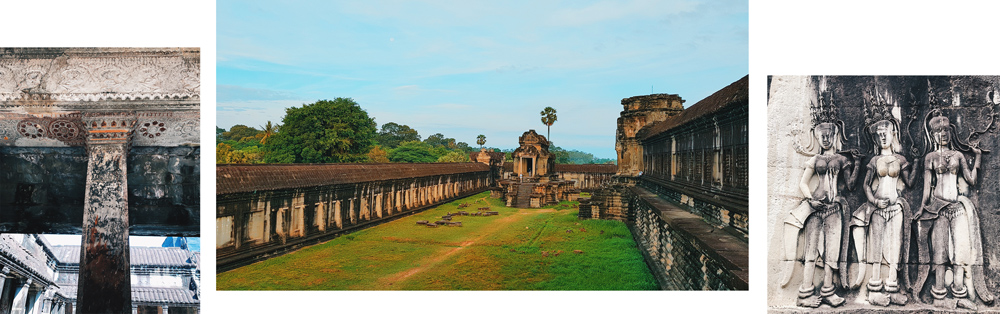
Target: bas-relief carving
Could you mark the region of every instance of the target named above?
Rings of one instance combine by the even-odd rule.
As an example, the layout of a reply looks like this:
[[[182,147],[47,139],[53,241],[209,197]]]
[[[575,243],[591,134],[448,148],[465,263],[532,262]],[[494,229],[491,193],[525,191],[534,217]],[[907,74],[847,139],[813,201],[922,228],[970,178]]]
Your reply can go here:
[[[198,49],[168,48],[3,48],[0,52],[0,146],[54,147],[83,145],[82,113],[133,113],[141,120],[133,129],[133,146],[166,146],[197,145],[199,141],[198,122],[200,61]]]
[[[822,111],[814,117],[815,125],[810,132],[812,136],[809,145],[804,148],[798,147],[799,152],[812,156],[804,166],[804,170],[799,185],[804,198],[798,207],[790,211],[784,221],[785,246],[784,250],[786,263],[791,263],[796,260],[799,246],[803,247],[805,267],[802,281],[799,287],[797,305],[805,307],[818,307],[822,302],[831,306],[840,306],[846,300],[835,293],[834,270],[838,270],[842,278],[846,278],[845,261],[841,258],[842,236],[845,226],[845,213],[849,207],[845,198],[840,195],[840,182],[849,188],[853,186],[857,176],[858,164],[855,160],[856,153],[842,150],[844,138],[842,121],[837,120],[831,109],[819,109]],[[813,277],[817,262],[821,263],[823,270],[823,281],[817,293]],[[790,273],[786,273],[782,280],[784,286],[790,278]],[[820,97],[820,108],[828,108]],[[804,236],[804,242],[799,242],[800,235]],[[809,183],[816,181],[815,186]],[[786,267],[789,271],[794,267]]]
[[[183,49],[127,49],[120,52],[94,53],[94,48],[67,49],[61,54],[26,54],[18,52],[0,56],[0,101],[27,100],[41,94],[51,94],[49,99],[59,101],[93,101],[114,99],[123,100],[188,98],[200,95],[200,62],[197,56],[197,50],[187,51]]]
[[[963,95],[957,92],[951,99],[951,106],[937,102],[931,82],[927,81],[928,97],[924,102],[901,105],[888,92],[875,89],[853,94],[864,94],[868,100],[861,106],[865,119],[858,130],[845,129],[838,117],[843,114],[831,103],[824,103],[826,80],[821,79],[818,103],[811,108],[813,123],[809,145],[795,150],[809,157],[804,166],[798,188],[804,197],[799,204],[779,216],[781,228],[777,230],[781,243],[781,274],[778,284],[784,287],[792,280],[797,262],[804,264],[795,304],[797,308],[839,307],[850,301],[850,307],[893,307],[897,309],[975,309],[993,304],[994,297],[988,284],[984,242],[977,195],[981,192],[983,154],[989,152],[979,147],[984,135],[995,131],[997,99],[996,91],[984,90],[988,102],[965,108],[957,107]],[[851,191],[863,160],[865,165],[861,191]],[[814,278],[815,267],[824,268],[821,278]],[[842,135],[851,132],[856,148]],[[979,118],[963,117],[968,112],[979,113]],[[869,156],[858,153],[866,145]],[[968,120],[963,127],[951,122]],[[914,138],[923,138],[922,150]],[[968,134],[964,142],[958,133]],[[915,102],[911,90],[908,101]],[[919,119],[917,111],[927,112]]]

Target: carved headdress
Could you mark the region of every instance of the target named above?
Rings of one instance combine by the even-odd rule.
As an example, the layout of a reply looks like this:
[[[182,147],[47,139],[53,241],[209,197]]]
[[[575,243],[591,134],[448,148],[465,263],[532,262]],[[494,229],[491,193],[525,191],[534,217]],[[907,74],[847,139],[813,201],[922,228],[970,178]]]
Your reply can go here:
[[[840,152],[842,144],[846,140],[846,136],[843,131],[844,129],[844,122],[838,118],[836,107],[832,100],[832,92],[829,103],[825,101],[824,92],[820,91],[817,102],[811,103],[811,110],[813,125],[810,131],[811,138],[809,143],[806,147],[796,146],[796,151],[807,156],[812,156],[820,153],[821,149],[816,132],[818,128],[833,128],[835,133],[833,145],[833,150]]]
[[[896,153],[902,152],[902,147],[899,136],[900,125],[899,120],[893,113],[895,103],[890,97],[885,97],[878,91],[877,86],[867,92],[866,99],[867,104],[863,108],[865,119],[865,131],[864,133],[873,145],[872,153],[876,154],[880,151],[880,147],[877,133],[878,129],[889,127],[894,132],[893,141],[891,142],[892,150]]]

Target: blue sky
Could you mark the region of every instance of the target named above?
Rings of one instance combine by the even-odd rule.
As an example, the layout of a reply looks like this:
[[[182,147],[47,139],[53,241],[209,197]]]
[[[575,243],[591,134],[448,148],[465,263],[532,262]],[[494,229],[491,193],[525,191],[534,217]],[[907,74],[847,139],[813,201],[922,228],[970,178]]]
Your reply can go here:
[[[218,126],[228,128],[237,123],[257,127],[269,120],[280,124],[285,108],[337,97],[354,98],[380,126],[388,121],[411,126],[424,138],[437,132],[474,146],[477,134],[487,135],[487,147],[516,148],[518,136],[529,129],[546,132],[538,113],[548,105],[558,110],[558,121],[552,126],[550,139],[556,146],[593,153],[597,157],[614,158],[615,129],[623,98],[654,92],[680,94],[688,106],[748,74],[748,1],[532,1],[469,2],[465,1],[282,1],[222,1],[217,2],[217,76]]]

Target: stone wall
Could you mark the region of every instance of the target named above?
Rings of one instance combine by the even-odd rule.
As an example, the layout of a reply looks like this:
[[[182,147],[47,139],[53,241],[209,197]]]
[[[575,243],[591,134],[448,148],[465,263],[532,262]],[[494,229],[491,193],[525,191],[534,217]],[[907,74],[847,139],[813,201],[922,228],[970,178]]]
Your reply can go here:
[[[597,164],[584,164],[580,165],[572,164],[555,164],[554,169],[555,175],[562,180],[575,180],[574,187],[582,191],[591,192],[601,188],[602,185],[612,182],[617,169],[617,165]],[[507,180],[515,180],[519,177],[513,171],[513,164],[508,162],[502,165],[502,179]]]
[[[481,163],[433,163],[429,164],[336,164],[314,165],[219,165],[217,169],[217,264],[220,271],[232,269],[304,246],[324,241],[345,233],[368,227],[452,200],[484,191],[489,187],[490,167]]]
[[[647,263],[663,289],[670,290],[748,290],[748,246],[744,235],[735,235],[722,231],[704,222],[700,216],[679,208],[675,205],[660,198],[657,194],[637,185],[626,189],[622,199],[630,210],[628,224],[646,259]]]
[[[586,192],[591,192],[612,181],[617,169],[617,165],[597,164],[586,164],[582,165],[564,164],[556,164],[554,168],[555,172],[561,180],[571,180],[576,181],[574,187]]]
[[[0,197],[0,230],[7,232],[81,234],[88,160],[85,147],[0,147]],[[132,147],[128,153],[128,209],[131,235],[199,235],[200,179],[200,147],[179,146],[175,147]]]

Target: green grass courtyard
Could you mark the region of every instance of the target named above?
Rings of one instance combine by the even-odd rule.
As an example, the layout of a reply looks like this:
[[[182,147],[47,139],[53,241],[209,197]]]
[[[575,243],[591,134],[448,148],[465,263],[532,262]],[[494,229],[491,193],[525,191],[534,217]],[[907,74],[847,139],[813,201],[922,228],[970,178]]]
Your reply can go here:
[[[654,290],[658,288],[625,224],[617,221],[595,220],[577,220],[577,202],[566,202],[537,209],[507,208],[501,200],[490,198],[488,191],[367,229],[342,236],[327,242],[226,272],[217,275],[218,290]],[[420,220],[437,221],[443,215],[461,210],[476,212],[478,208],[487,206],[500,214],[496,216],[453,216],[464,226],[431,228],[415,223]],[[469,207],[458,209],[461,203],[469,203]]]

